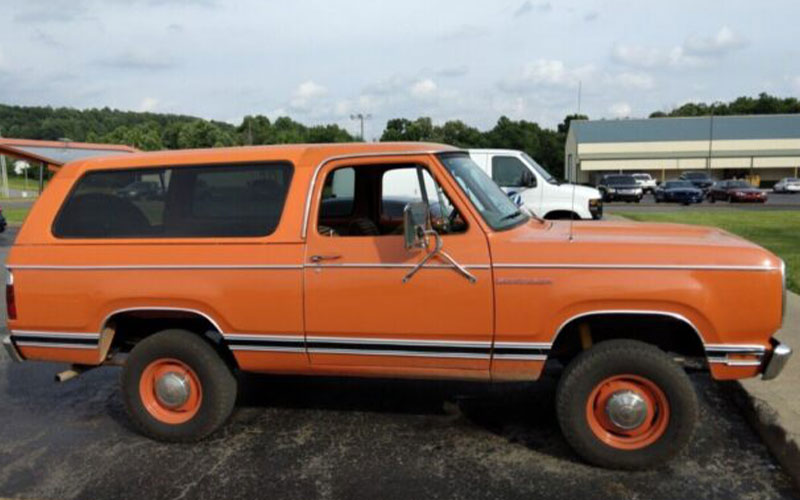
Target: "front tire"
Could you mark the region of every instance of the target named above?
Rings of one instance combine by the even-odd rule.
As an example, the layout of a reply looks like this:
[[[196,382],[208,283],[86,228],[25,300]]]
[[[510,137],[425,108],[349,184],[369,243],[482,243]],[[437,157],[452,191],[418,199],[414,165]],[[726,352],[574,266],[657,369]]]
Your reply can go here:
[[[631,340],[613,340],[600,343],[578,355],[566,368],[559,382],[556,394],[557,415],[563,434],[576,453],[588,462],[602,467],[631,470],[648,468],[662,464],[680,452],[690,442],[698,416],[698,404],[695,392],[686,374],[666,353],[651,345]]]
[[[237,382],[231,370],[210,343],[194,333],[183,330],[165,330],[146,338],[137,344],[131,352],[122,370],[121,379],[122,394],[128,414],[135,425],[142,433],[154,439],[172,442],[188,442],[197,441],[209,435],[222,426],[232,413],[237,395]]]

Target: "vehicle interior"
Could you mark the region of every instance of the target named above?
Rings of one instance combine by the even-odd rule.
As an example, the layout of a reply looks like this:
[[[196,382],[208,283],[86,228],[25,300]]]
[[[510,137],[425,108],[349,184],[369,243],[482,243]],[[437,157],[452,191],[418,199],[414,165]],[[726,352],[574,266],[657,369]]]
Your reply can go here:
[[[425,201],[430,208],[432,228],[441,234],[452,234],[466,231],[467,225],[448,197],[426,169],[413,164],[370,165],[338,168],[330,172],[324,180],[322,198],[318,220],[318,232],[323,235],[337,237],[354,237],[392,235],[401,235],[403,228],[403,212],[408,203]]]

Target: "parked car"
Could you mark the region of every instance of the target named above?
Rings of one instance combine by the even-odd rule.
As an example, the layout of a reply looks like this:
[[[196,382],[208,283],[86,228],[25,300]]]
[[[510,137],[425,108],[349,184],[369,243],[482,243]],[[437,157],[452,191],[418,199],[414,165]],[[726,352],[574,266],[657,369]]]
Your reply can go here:
[[[611,201],[640,202],[643,197],[643,190],[637,181],[632,175],[620,174],[610,174],[602,177],[600,182],[597,187],[600,192],[603,196],[603,201]]]
[[[680,175],[679,180],[685,180],[691,182],[694,186],[706,191],[715,183],[708,173],[704,172],[685,172]]]
[[[747,182],[742,180],[726,180],[715,183],[707,194],[709,201],[713,203],[719,200],[733,202],[756,202],[765,203],[767,200],[767,193],[760,189],[754,187]]]
[[[118,190],[116,192],[118,196],[134,199],[150,199],[157,198],[161,193],[161,189],[158,183],[150,181],[136,181],[138,182],[133,182]]]
[[[667,181],[656,189],[655,194],[655,200],[657,203],[664,202],[675,202],[687,205],[694,203],[702,203],[704,195],[703,190],[696,187],[689,181],[675,180],[671,181]]]
[[[645,173],[634,173],[632,175],[642,189],[644,193],[654,193],[656,189],[658,184],[656,180],[649,174]]]
[[[8,254],[6,298],[8,331],[1,341],[13,359],[71,364],[58,378],[63,381],[100,365],[121,366],[121,398],[136,429],[157,440],[185,442],[204,438],[223,426],[236,404],[238,372],[287,373],[309,375],[464,379],[496,383],[538,380],[548,360],[564,365],[555,395],[556,415],[567,442],[588,462],[607,467],[635,469],[654,467],[679,454],[690,441],[699,415],[697,397],[683,366],[707,368],[715,379],[778,376],[792,351],[772,336],[781,327],[785,293],[785,265],[776,255],[732,234],[712,228],[623,222],[540,221],[525,215],[465,152],[449,146],[420,143],[362,143],[231,148],[144,153],[77,161],[65,165],[30,212]],[[133,200],[111,189],[124,178],[154,176],[166,179],[163,203]],[[401,218],[384,211],[383,196],[409,196]],[[448,223],[433,227],[429,208],[438,202]],[[353,198],[330,213],[325,200]],[[401,177],[418,179],[417,185],[400,193]]]
[[[6,229],[7,225],[7,221],[3,213],[1,207],[0,209],[0,233],[4,232]]]
[[[796,193],[800,192],[800,178],[783,178],[777,183],[773,186],[773,191],[777,193]]]
[[[512,199],[518,205],[524,207],[536,216],[547,219],[601,219],[603,214],[602,197],[599,191],[591,187],[572,184],[559,181],[527,154],[521,151],[492,149],[470,149],[469,153],[473,161],[490,176]]]

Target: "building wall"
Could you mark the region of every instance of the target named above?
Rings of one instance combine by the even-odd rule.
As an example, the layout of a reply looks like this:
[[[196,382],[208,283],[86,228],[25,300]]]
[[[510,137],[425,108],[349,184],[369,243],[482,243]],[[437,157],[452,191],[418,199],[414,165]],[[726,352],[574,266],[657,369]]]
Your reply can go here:
[[[760,176],[762,181],[776,181],[783,177],[794,176],[800,164],[800,139],[727,140],[701,141],[620,142],[614,143],[580,143],[570,130],[566,152],[576,155],[578,168],[577,181],[583,183],[594,183],[602,173],[640,171],[647,172],[659,179],[677,178],[682,170],[698,170],[710,168],[712,177],[721,179],[733,175],[742,175],[742,171],[751,169]],[[711,157],[709,166],[709,152]]]

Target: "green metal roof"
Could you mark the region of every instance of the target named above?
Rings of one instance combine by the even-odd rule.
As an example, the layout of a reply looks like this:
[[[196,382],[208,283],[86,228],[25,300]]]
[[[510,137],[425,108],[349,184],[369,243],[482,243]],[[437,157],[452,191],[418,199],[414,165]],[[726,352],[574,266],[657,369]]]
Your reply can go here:
[[[713,128],[711,117],[671,118],[630,119],[616,120],[575,120],[570,123],[570,130],[574,133],[578,143],[648,142],[659,141],[680,141],[707,140],[711,137],[716,140],[777,139],[800,138],[800,114],[788,115],[713,116]]]

